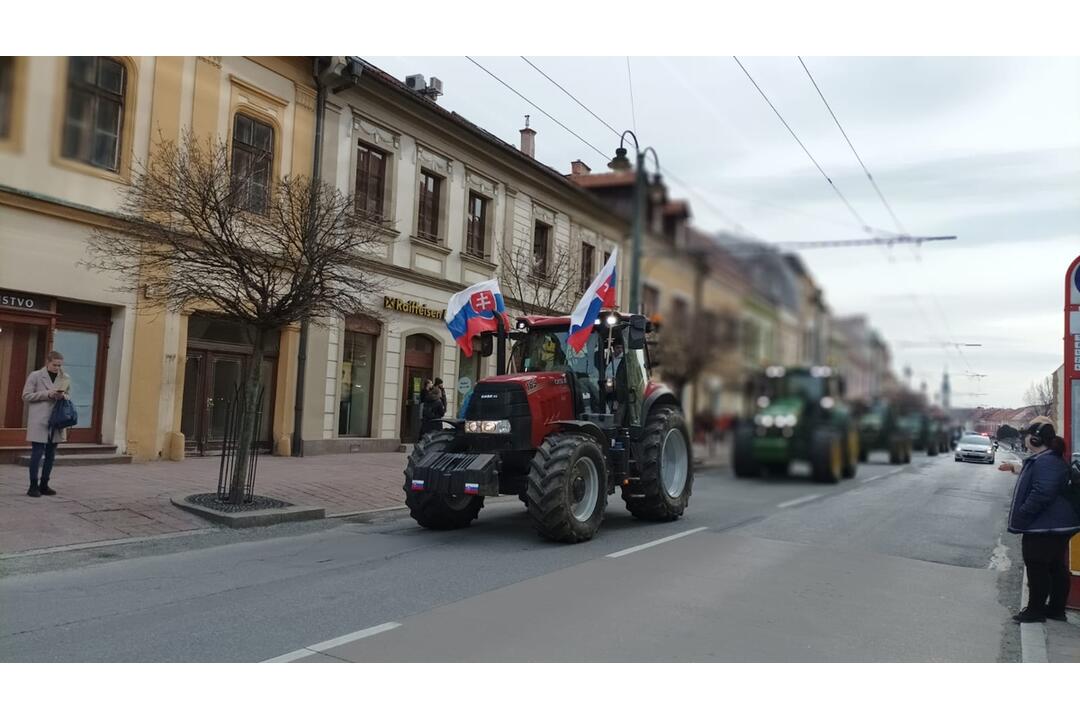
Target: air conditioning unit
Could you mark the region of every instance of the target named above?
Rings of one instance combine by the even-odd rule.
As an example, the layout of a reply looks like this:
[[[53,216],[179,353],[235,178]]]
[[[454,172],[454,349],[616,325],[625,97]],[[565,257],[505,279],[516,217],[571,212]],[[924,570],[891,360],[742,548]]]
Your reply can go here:
[[[431,95],[443,95],[443,83],[440,78],[435,77],[431,77],[429,86],[428,88]]]
[[[421,92],[426,89],[426,85],[424,76],[420,74],[415,74],[406,77],[406,84],[409,89],[414,91]]]

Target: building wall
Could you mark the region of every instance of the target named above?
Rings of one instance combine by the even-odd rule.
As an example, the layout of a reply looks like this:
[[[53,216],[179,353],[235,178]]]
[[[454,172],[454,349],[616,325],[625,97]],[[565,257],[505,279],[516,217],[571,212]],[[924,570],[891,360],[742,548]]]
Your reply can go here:
[[[551,225],[555,252],[567,252],[576,263],[583,239],[597,245],[594,267],[598,272],[605,252],[621,246],[626,227],[582,192],[535,170],[510,147],[478,139],[452,123],[421,99],[402,95],[380,83],[362,78],[359,87],[333,95],[325,120],[324,180],[335,182],[341,192],[354,193],[358,143],[387,153],[385,216],[393,222],[371,264],[372,277],[380,287],[367,302],[369,319],[379,322],[370,438],[339,437],[339,401],[344,318],[331,318],[328,327],[312,331],[307,357],[303,430],[305,453],[393,449],[400,441],[405,374],[405,344],[411,335],[422,334],[435,342],[434,376],[443,378],[450,415],[455,415],[463,399],[458,392],[459,350],[441,317],[426,317],[387,307],[384,297],[415,303],[437,312],[445,311],[450,295],[476,282],[499,276],[503,248],[509,245],[531,247],[534,223],[538,219]],[[440,224],[442,243],[417,238],[417,211],[420,171],[423,167],[442,176]],[[476,191],[490,198],[487,258],[475,258],[464,254],[468,192]],[[494,357],[484,360],[482,375],[494,372]],[[576,283],[565,308],[567,313],[578,299]],[[509,303],[511,290],[504,282],[502,289]]]
[[[85,256],[87,238],[95,226],[116,226],[122,191],[137,167],[147,161],[162,140],[178,141],[189,130],[199,139],[214,137],[230,142],[234,114],[241,108],[275,127],[274,176],[310,172],[313,137],[314,90],[304,58],[182,57],[118,57],[127,74],[118,171],[107,171],[60,156],[60,140],[66,103],[67,57],[18,58],[15,114],[19,137],[0,144],[0,187],[0,220],[0,287],[109,306],[112,315],[105,381],[102,439],[143,461],[165,455],[182,458],[183,438],[179,433],[185,367],[187,316],[164,312],[154,299],[112,292],[116,280],[77,266]],[[275,434],[285,436],[291,432],[291,414],[283,398],[291,393],[286,371],[295,364],[295,341],[284,333],[273,425]]]

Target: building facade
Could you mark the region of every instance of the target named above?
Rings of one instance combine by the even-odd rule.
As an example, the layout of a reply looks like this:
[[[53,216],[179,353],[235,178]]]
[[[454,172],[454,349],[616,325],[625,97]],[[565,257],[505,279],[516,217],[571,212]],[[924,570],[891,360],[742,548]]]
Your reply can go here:
[[[535,263],[538,288],[558,284],[554,272],[574,274],[554,310],[568,313],[616,246],[622,249],[628,224],[554,170],[534,160],[535,131],[524,128],[520,148],[504,142],[438,104],[433,93],[417,90],[364,62],[358,81],[327,98],[322,178],[390,222],[382,254],[368,265],[384,289],[370,302],[371,312],[362,316],[325,318],[312,327],[306,354],[302,439],[305,454],[393,448],[415,440],[420,424],[420,392],[425,380],[442,378],[447,396],[447,415],[454,415],[478,378],[495,373],[495,357],[466,356],[454,342],[442,318],[450,295],[479,281],[498,277],[512,314],[521,308],[508,275],[535,274],[520,262]],[[625,257],[620,251],[620,278]]]
[[[20,396],[25,373],[43,364],[47,350],[60,350],[73,380],[73,398],[80,413],[80,424],[69,436],[72,441],[108,445],[140,459],[182,455],[194,437],[208,443],[221,429],[222,388],[239,374],[248,353],[226,325],[208,317],[163,312],[155,301],[138,294],[116,292],[117,279],[89,271],[79,263],[86,259],[86,240],[96,229],[124,227],[117,217],[121,191],[162,140],[179,141],[185,132],[226,140],[231,152],[240,152],[253,127],[260,128],[269,173],[278,178],[290,173],[310,173],[315,98],[309,63],[303,59],[195,57],[32,57],[0,60],[0,113],[0,296],[0,398],[3,402],[0,447],[23,444],[25,419]],[[264,440],[289,435],[289,338],[284,329],[264,373],[269,383]]]

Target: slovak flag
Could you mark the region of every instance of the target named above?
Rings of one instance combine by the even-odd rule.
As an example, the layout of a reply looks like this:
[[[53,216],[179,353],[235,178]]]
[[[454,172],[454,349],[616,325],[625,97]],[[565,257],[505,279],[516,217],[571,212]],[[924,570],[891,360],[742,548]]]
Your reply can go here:
[[[616,247],[600,272],[593,280],[571,315],[571,323],[568,343],[577,352],[581,352],[587,342],[595,321],[603,307],[613,307],[617,304],[616,287],[616,273],[617,251]]]
[[[470,287],[451,296],[448,302],[445,322],[453,337],[467,357],[472,357],[472,338],[484,331],[497,331],[499,319],[503,321],[505,328],[509,329],[509,320],[505,313],[504,303],[497,278],[477,283]]]

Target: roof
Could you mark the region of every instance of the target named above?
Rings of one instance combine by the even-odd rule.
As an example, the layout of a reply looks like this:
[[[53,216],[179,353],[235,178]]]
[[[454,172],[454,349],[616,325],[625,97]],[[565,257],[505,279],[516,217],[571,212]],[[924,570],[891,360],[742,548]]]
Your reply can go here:
[[[690,216],[690,208],[688,203],[683,200],[673,200],[675,201],[670,201],[663,206],[662,211],[663,215],[677,215]]]
[[[552,316],[526,315],[518,317],[517,321],[526,323],[529,327],[548,327],[569,326],[572,320],[571,316]],[[628,320],[632,315],[627,313],[617,312],[616,315],[623,320]]]
[[[441,106],[436,102],[408,88],[405,83],[360,57],[355,57],[363,66],[362,78],[371,78],[457,125],[482,140],[510,154],[517,160],[525,163],[578,196],[582,200],[586,202],[600,213],[621,223],[626,223],[625,219],[613,212],[592,195],[555,169],[522,152],[518,148],[468,120],[462,116]]]

